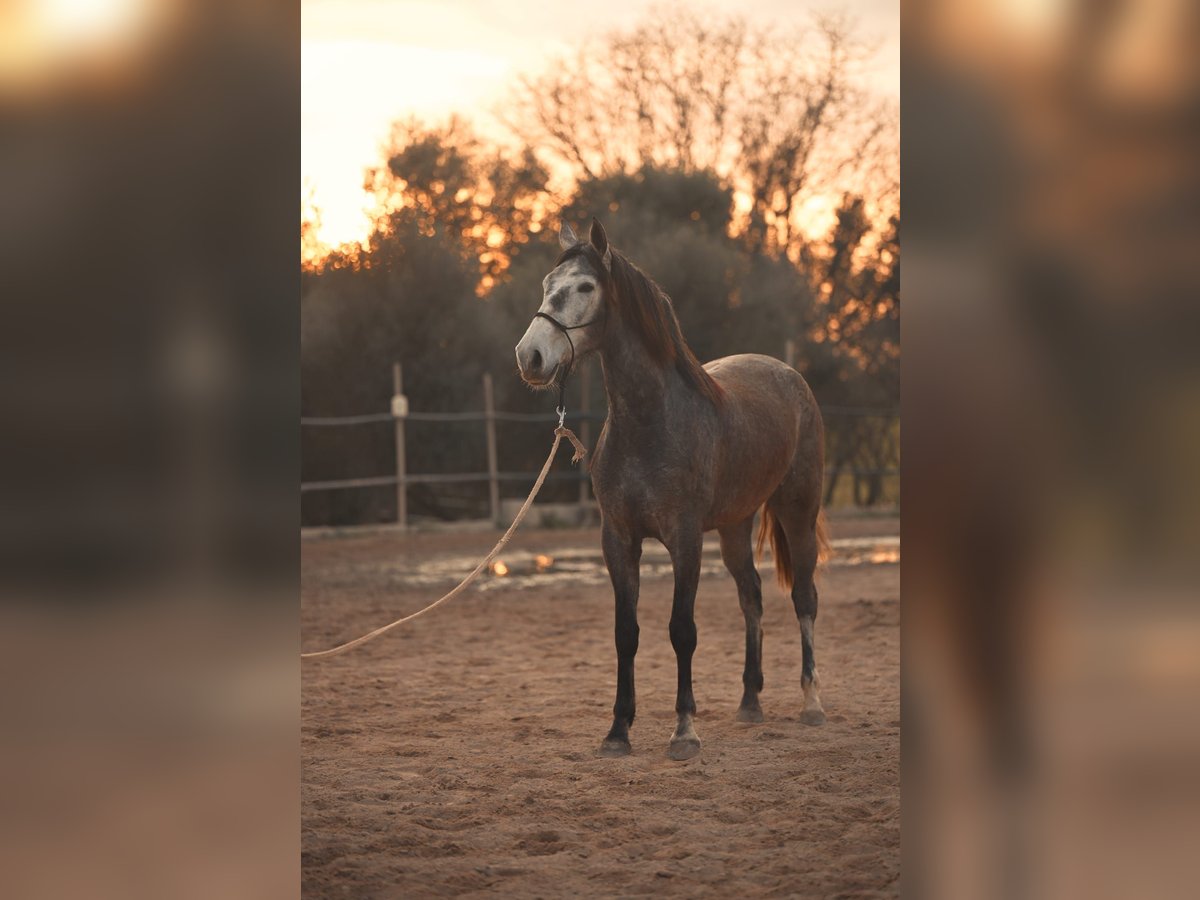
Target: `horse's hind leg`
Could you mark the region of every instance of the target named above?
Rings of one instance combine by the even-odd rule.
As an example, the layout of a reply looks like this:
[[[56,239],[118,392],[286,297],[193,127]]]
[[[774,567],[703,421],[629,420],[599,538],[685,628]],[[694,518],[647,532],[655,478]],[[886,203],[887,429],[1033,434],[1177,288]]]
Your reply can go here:
[[[819,509],[816,505],[803,504],[774,510],[784,530],[794,575],[791,597],[800,626],[802,649],[802,665],[801,682],[805,703],[800,722],[810,725],[820,725],[826,721],[819,694],[819,678],[815,661],[815,623],[818,605],[818,596],[814,578],[819,552],[819,542],[817,534],[817,517]]]
[[[746,635],[745,665],[743,676],[744,691],[737,715],[739,721],[751,723],[762,722],[763,718],[758,696],[763,687],[762,658],[762,605],[761,580],[754,564],[752,542],[753,516],[742,522],[719,530],[722,558],[737,587],[739,602],[745,619]]]
[[[695,704],[692,685],[692,660],[697,641],[697,631],[694,619],[695,598],[699,582],[703,535],[700,528],[681,525],[675,534],[666,536],[665,542],[673,564],[675,585],[669,630],[672,645],[676,653],[678,681],[676,706],[677,725],[670,741],[668,756],[676,760],[686,760],[700,753],[700,741],[694,729]]]

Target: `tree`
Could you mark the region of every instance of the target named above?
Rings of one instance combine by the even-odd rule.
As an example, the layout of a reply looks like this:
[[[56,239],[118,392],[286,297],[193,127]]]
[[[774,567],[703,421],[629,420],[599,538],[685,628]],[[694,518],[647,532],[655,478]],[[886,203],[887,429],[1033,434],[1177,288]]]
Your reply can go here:
[[[797,30],[754,28],[738,15],[715,20],[683,6],[662,9],[630,31],[611,31],[569,57],[558,57],[542,74],[523,78],[499,116],[522,138],[587,181],[650,166],[688,172],[711,170],[747,199],[749,207],[738,227],[753,249],[770,252],[795,249],[803,203],[822,192],[871,188],[883,201],[888,189],[876,178],[896,119],[887,105],[872,101],[860,82],[870,48],[853,38],[848,20],[817,16],[810,27]]]
[[[827,455],[832,474],[826,486],[826,503],[832,498],[842,472],[852,468],[860,472],[855,478],[856,503],[869,506],[879,501],[883,488],[883,470],[894,468],[899,458],[897,417],[888,413],[899,405],[900,306],[899,287],[899,217],[893,216],[882,236],[874,233],[862,197],[846,196],[836,214],[836,222],[827,240],[806,245],[802,255],[804,269],[811,273],[818,301],[816,314],[807,333],[808,341],[804,371],[824,405],[865,407],[882,412],[878,416],[837,413],[827,416]]]
[[[320,262],[328,253],[329,249],[320,239],[321,217],[320,210],[316,205],[311,186],[302,200],[301,213],[301,272],[310,271],[319,266]]]
[[[480,375],[508,359],[512,352],[494,339],[488,306],[474,295],[478,271],[446,233],[423,234],[414,221],[396,221],[387,235],[375,234],[358,266],[329,266],[309,276],[301,300],[301,367],[302,405],[305,416],[334,416],[386,411],[390,407],[392,362],[404,363],[405,391],[417,411],[480,409]],[[393,434],[388,422],[345,428],[308,428],[303,432],[302,469],[304,480],[322,480],[392,473],[395,465]],[[477,428],[412,423],[409,428],[408,459],[412,471],[470,471],[478,468],[484,441]],[[303,512],[306,524],[390,520],[394,515],[394,495],[388,491],[350,490],[306,495]],[[447,504],[454,498],[444,490],[415,485],[409,492],[412,512],[448,518],[457,514]]]
[[[373,241],[410,227],[425,238],[444,232],[465,258],[473,260],[480,272],[475,290],[482,295],[502,278],[514,252],[535,232],[545,208],[545,185],[549,176],[528,148],[510,158],[480,142],[466,121],[454,116],[443,126],[427,126],[414,118],[396,123],[382,152],[383,164],[367,171],[366,187],[375,193],[376,205]]]

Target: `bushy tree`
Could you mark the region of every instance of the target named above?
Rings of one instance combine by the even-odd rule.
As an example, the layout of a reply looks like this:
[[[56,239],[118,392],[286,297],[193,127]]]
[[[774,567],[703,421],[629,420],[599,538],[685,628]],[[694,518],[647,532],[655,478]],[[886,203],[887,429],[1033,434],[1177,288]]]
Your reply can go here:
[[[877,503],[883,491],[882,471],[898,465],[898,416],[891,413],[899,406],[900,314],[899,275],[899,218],[893,216],[882,236],[874,233],[860,197],[846,196],[837,212],[837,221],[828,239],[805,248],[803,265],[810,274],[818,301],[814,317],[808,331],[800,365],[824,406],[834,411],[827,415],[827,458],[833,474],[827,483],[827,500],[832,497],[843,471],[859,470],[855,480],[856,499],[862,506]],[[839,412],[838,408],[875,409],[884,414],[873,415]]]
[[[418,224],[397,215],[388,234],[374,234],[358,266],[332,266],[310,276],[301,303],[302,409],[308,416],[335,416],[387,411],[390,407],[392,362],[403,362],[406,393],[414,409],[426,411],[481,409],[480,375],[499,364],[502,348],[492,341],[489,310],[475,294],[477,271],[445,233],[423,234]],[[308,481],[394,473],[394,441],[390,422],[343,428],[305,428],[302,436],[303,474]],[[411,471],[466,471],[478,469],[484,441],[478,428],[411,423],[407,451]],[[303,512],[306,523],[387,520],[394,517],[394,493],[385,490],[355,489],[307,495]],[[452,517],[445,494],[415,485],[410,492],[415,513]]]
[[[413,118],[395,124],[382,152],[383,163],[367,171],[366,184],[376,197],[374,240],[409,227],[425,238],[444,233],[462,257],[478,266],[477,292],[483,294],[502,278],[514,253],[527,241],[546,201],[545,187],[548,175],[529,148],[511,157],[481,142],[464,119],[453,117],[444,126],[429,126]]]

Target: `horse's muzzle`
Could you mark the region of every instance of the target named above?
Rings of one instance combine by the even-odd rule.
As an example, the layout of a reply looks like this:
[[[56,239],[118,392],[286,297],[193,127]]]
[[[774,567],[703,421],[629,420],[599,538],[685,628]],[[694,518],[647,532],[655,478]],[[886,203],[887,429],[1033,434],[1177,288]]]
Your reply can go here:
[[[520,373],[524,381],[532,386],[541,387],[548,385],[553,381],[562,362],[561,353],[556,352],[554,335],[550,327],[540,320],[534,321],[515,349],[517,362]],[[544,329],[551,333],[539,334]]]

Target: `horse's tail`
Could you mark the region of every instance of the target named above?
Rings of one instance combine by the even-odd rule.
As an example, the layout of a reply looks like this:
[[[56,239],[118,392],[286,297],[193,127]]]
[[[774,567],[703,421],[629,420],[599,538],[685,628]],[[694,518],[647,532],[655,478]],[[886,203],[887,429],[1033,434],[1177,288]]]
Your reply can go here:
[[[789,549],[784,531],[778,519],[766,505],[763,505],[756,545],[756,552],[760,559],[765,544],[769,538],[779,584],[786,591],[790,591],[794,581],[794,577]]]
[[[818,565],[822,564],[829,558],[831,551],[831,547],[826,528],[824,510],[823,508],[818,511],[818,515],[815,524],[815,536],[817,544],[818,554],[817,559]]]
[[[790,591],[795,581],[789,547],[782,527],[776,516],[764,504],[756,544],[756,554],[761,558],[763,548],[769,539],[780,586],[786,591]],[[830,557],[830,545],[825,525],[824,509],[820,509],[815,522],[814,531],[817,547],[817,561],[820,565]]]

